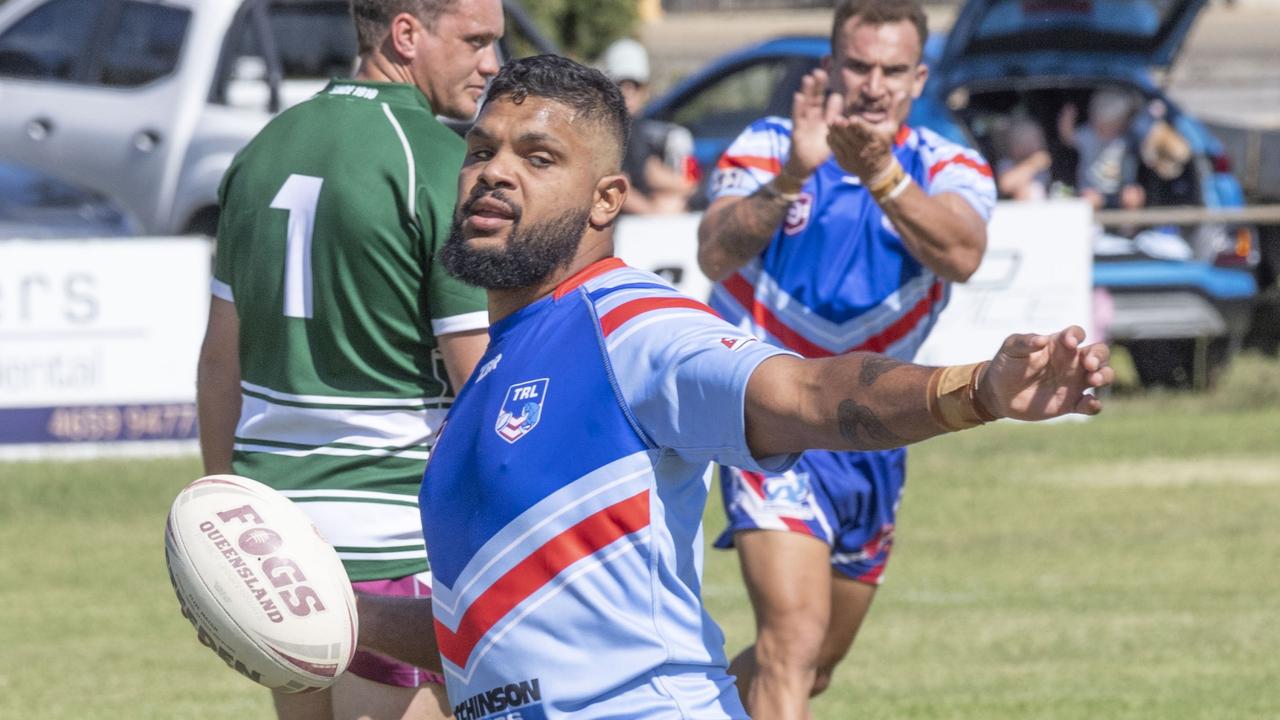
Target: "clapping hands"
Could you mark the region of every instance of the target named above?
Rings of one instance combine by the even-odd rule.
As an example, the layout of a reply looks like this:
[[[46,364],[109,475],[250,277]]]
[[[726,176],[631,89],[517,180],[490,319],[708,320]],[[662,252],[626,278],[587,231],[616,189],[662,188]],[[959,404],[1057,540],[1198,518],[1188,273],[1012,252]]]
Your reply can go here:
[[[790,180],[800,184],[834,154],[840,166],[866,183],[889,166],[892,161],[892,138],[885,137],[870,124],[858,117],[846,117],[844,113],[845,99],[840,93],[827,93],[828,75],[823,69],[816,69],[802,79],[801,88],[793,96],[791,152],[782,170],[784,181]]]

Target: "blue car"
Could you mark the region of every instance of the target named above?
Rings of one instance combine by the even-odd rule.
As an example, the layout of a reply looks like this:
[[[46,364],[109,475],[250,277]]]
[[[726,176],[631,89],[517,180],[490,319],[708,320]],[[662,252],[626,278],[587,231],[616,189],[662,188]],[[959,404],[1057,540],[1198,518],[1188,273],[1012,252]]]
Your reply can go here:
[[[1147,206],[1240,207],[1245,199],[1220,144],[1197,119],[1179,110],[1154,80],[1152,70],[1168,69],[1206,0],[969,0],[958,14],[949,34],[931,34],[923,53],[931,74],[921,97],[914,102],[909,124],[928,127],[944,136],[977,148],[988,158],[1000,157],[1002,138],[1015,111],[1041,125],[1053,160],[1053,174],[1058,186],[1075,185],[1076,152],[1058,139],[1057,118],[1067,104],[1087,109],[1091,95],[1103,88],[1123,90],[1149,107],[1163,107],[1166,119],[1190,145],[1193,156],[1178,176],[1168,180],[1143,167],[1138,180],[1146,192]],[[1108,237],[1095,246],[1094,285],[1109,291],[1115,310],[1108,337],[1127,347],[1144,385],[1201,386],[1210,381],[1238,348],[1246,332],[1257,287],[1253,272],[1258,262],[1256,227],[1198,223],[1179,226],[1108,228]],[[826,35],[772,39],[722,56],[654,101],[644,111],[645,116],[686,126],[694,134],[696,158],[706,177],[729,144],[752,120],[765,115],[790,116],[791,99],[801,80],[830,50]]]
[[[0,161],[0,240],[22,239],[125,237],[138,234],[140,226],[114,202],[94,192],[66,182],[25,166]]]

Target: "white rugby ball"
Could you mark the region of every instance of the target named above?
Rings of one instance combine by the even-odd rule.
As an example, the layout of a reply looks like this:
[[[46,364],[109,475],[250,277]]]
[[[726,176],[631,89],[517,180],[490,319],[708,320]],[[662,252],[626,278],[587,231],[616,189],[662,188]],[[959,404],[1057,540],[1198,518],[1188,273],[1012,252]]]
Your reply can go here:
[[[165,535],[167,566],[183,614],[195,628],[199,642],[214,651],[228,666],[263,686],[291,693],[328,686],[347,668],[356,650],[358,623],[351,584],[334,549],[323,539],[307,517],[291,500],[259,482],[233,475],[212,475],[192,482],[178,494],[169,513]]]

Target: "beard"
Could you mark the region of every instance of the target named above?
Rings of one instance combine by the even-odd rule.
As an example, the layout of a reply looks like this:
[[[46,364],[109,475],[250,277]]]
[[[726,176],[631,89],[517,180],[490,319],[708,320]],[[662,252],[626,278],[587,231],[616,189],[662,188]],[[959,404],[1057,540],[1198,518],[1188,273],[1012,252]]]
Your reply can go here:
[[[590,207],[569,210],[544,222],[521,227],[522,211],[496,190],[491,196],[507,204],[513,211],[512,225],[505,246],[496,248],[477,248],[470,246],[462,234],[462,222],[468,207],[480,196],[474,194],[455,214],[449,237],[441,252],[441,262],[450,274],[468,284],[491,290],[508,290],[539,285],[556,270],[568,266],[574,258],[590,216]]]

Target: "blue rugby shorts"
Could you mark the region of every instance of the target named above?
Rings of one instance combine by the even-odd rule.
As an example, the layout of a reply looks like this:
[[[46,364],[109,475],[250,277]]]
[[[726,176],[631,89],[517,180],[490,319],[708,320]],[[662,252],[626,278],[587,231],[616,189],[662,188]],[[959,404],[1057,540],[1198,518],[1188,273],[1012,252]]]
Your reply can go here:
[[[741,531],[762,529],[808,534],[825,542],[831,549],[831,565],[847,577],[872,585],[880,585],[891,550],[897,511],[905,481],[905,449],[859,453],[820,451],[807,451],[791,470],[778,474],[758,473],[725,466],[720,467],[722,496],[729,525],[715,542],[715,548],[732,548],[734,535]]]

